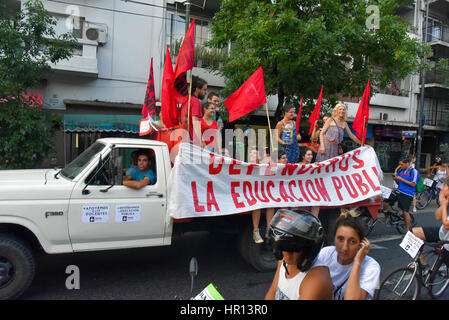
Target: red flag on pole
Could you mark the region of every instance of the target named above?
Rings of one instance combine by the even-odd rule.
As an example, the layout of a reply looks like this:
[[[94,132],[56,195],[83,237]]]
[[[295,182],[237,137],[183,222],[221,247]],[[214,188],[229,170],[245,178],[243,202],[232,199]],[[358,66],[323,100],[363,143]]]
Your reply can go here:
[[[156,112],[155,90],[154,87],[153,66],[153,58],[151,58],[150,71],[149,78],[146,91],[143,107],[141,112],[144,118],[149,117]]]
[[[245,115],[260,106],[266,104],[266,99],[264,82],[263,71],[261,65],[248,79],[245,83],[225,100],[224,103],[229,112],[229,123]]]
[[[174,75],[172,63],[168,46],[167,47],[165,61],[163,77],[161,93],[161,112],[164,124],[168,128],[174,127],[179,124],[178,110],[175,99],[173,91],[173,87]]]
[[[311,126],[308,134],[311,135],[312,132],[316,121],[319,119],[320,115],[321,106],[323,90],[323,85],[322,85],[319,97],[316,104],[314,109],[310,117],[309,116],[308,122],[311,123]]]
[[[298,135],[299,133],[300,123],[302,111],[303,101],[303,96],[301,99],[299,112],[298,113],[296,121],[296,129]]]
[[[369,117],[369,110],[370,88],[370,81],[368,78],[368,82],[365,89],[355,118],[353,123],[352,128],[356,133],[357,137],[362,141],[362,145],[364,144],[366,135],[366,123]]]
[[[175,97],[178,103],[183,104],[188,100],[189,93],[187,81],[186,76],[187,71],[193,69],[194,65],[195,49],[195,19],[193,19],[183,41],[177,58],[174,73],[174,89]]]

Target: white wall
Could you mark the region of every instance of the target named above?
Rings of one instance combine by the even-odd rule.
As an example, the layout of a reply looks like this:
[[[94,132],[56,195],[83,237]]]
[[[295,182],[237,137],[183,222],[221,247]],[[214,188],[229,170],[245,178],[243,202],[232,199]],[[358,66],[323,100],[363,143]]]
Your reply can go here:
[[[162,79],[164,53],[163,48],[165,21],[160,18],[165,17],[164,4],[162,0],[145,0],[141,1],[155,6],[135,4],[118,0],[72,0],[58,1],[44,0],[44,6],[49,12],[60,14],[67,14],[75,7],[86,21],[106,25],[108,32],[106,44],[97,47],[98,78],[87,75],[61,72],[50,77],[45,91],[46,105],[51,108],[64,109],[63,99],[67,99],[88,101],[93,100],[112,102],[143,103],[149,72],[151,56],[153,59],[153,67],[155,79],[155,88],[158,98]]]

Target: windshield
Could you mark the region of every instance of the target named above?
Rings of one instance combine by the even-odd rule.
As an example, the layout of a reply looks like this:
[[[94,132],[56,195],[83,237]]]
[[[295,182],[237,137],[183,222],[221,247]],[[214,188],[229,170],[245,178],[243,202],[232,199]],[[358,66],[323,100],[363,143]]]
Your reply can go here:
[[[91,161],[95,156],[105,148],[104,144],[96,142],[83,152],[65,167],[61,172],[62,175],[70,179],[74,179]]]

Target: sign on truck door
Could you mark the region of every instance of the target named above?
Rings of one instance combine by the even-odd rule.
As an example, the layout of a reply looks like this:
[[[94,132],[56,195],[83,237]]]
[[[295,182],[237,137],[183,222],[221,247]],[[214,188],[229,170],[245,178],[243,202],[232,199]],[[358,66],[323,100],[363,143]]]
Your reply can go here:
[[[166,186],[163,160],[160,148],[141,148],[135,147],[116,147],[103,158],[93,164],[88,174],[79,181],[73,191],[69,206],[69,230],[73,251],[122,248],[131,247],[162,245],[164,239],[166,204]],[[131,167],[131,153],[139,149],[148,151],[151,161],[151,167],[156,174],[157,179],[155,185],[148,185],[138,190],[124,186],[118,176],[125,175],[127,169]]]

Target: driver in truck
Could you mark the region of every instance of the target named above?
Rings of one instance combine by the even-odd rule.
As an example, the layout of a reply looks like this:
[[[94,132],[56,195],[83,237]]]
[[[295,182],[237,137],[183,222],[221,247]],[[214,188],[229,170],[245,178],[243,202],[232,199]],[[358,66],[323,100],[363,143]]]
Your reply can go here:
[[[123,185],[135,189],[140,189],[148,185],[152,185],[156,183],[156,176],[154,172],[150,167],[151,165],[151,161],[148,152],[140,151],[137,158],[137,166],[138,170],[131,171],[129,175],[125,175],[123,181]]]

